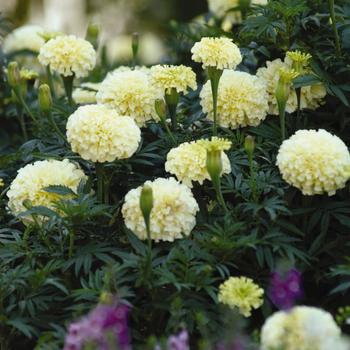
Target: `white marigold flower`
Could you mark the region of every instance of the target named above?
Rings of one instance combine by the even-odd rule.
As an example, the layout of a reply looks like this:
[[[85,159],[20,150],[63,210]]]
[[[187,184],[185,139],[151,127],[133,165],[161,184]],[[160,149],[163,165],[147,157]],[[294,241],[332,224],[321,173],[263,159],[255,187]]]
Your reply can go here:
[[[242,61],[242,57],[239,49],[237,45],[233,43],[232,39],[227,38],[223,37],[219,38],[203,37],[200,42],[195,43],[191,50],[192,55],[192,59],[196,62],[202,63],[202,68],[212,67],[216,68],[220,70],[227,69],[235,69]]]
[[[200,185],[206,180],[210,180],[206,165],[207,153],[207,148],[200,142],[201,141],[186,142],[179,145],[178,147],[171,149],[167,156],[167,160],[165,164],[165,170],[170,173],[175,175],[177,179],[191,188],[192,188],[192,183],[197,181]],[[231,165],[226,153],[222,152],[221,153],[223,169],[221,175],[231,173]]]
[[[196,223],[196,214],[199,210],[198,205],[190,189],[185,185],[179,183],[173,178],[159,178],[153,181],[148,181],[144,184],[151,187],[153,191],[153,207],[150,217],[150,224],[151,238],[155,241],[174,241],[190,234]],[[125,197],[125,202],[122,208],[122,213],[127,227],[142,240],[147,239],[147,233],[142,213],[140,207],[140,196],[143,185],[137,188],[130,190]]]
[[[247,126],[257,126],[265,119],[268,112],[268,95],[266,91],[266,85],[264,80],[244,72],[229,70],[225,70],[220,80],[218,92],[217,113],[219,125],[229,128],[234,129]],[[203,87],[200,96],[200,103],[204,112],[210,120],[213,120],[213,107],[211,86],[209,80]]]
[[[132,118],[127,116],[119,116],[117,112],[102,105],[89,105],[79,107],[69,118],[67,124],[67,139],[71,146],[73,151],[79,154],[83,159],[95,162],[111,162],[117,159],[123,159],[131,157],[137,151],[141,138],[141,134],[140,130]]]
[[[50,66],[51,69],[66,77],[74,74],[78,78],[87,76],[91,70],[95,67],[96,61],[96,53],[91,43],[85,40],[72,35],[67,36],[63,35],[54,38],[50,40],[41,47],[39,56],[38,57],[40,63],[45,66]]]
[[[4,52],[8,54],[11,53],[23,50],[29,50],[38,53],[45,42],[43,37],[44,31],[42,27],[35,25],[26,25],[16,29],[6,36],[3,43],[3,48]]]
[[[104,104],[116,110],[121,115],[128,115],[132,116],[140,127],[144,126],[146,122],[152,119],[158,120],[154,105],[157,98],[161,98],[161,92],[151,83],[149,74],[144,73],[140,70],[130,71],[112,72],[104,79],[96,96],[98,103]]]
[[[258,309],[263,303],[263,298],[264,290],[257,285],[252,279],[243,276],[241,277],[231,277],[219,286],[219,291],[218,298],[219,302],[228,305],[231,309],[238,308],[240,313],[245,317],[251,316],[252,309]]]
[[[170,95],[172,89],[176,89],[177,92],[186,94],[189,88],[193,90],[197,89],[196,76],[192,69],[183,65],[176,66],[172,65],[156,65],[151,68],[151,78],[153,83],[163,91]]]
[[[85,82],[87,83],[82,83],[79,88],[74,89],[72,96],[75,103],[78,104],[95,104],[96,102],[96,95],[101,83],[97,83]]]
[[[259,68],[257,71],[257,76],[265,80],[267,88],[269,103],[269,114],[278,115],[278,109],[276,97],[275,98],[276,89],[280,76],[280,69],[290,69],[292,66],[292,61],[287,59],[283,62],[280,58],[275,60],[266,62],[266,67]],[[326,90],[323,84],[318,83],[310,86],[302,87],[301,90],[301,109],[305,109],[305,108],[314,110],[322,104],[325,96],[326,96]],[[286,111],[289,113],[294,113],[297,109],[297,96],[294,88],[291,85],[289,95],[286,106]],[[306,70],[304,73],[308,73]]]
[[[322,129],[318,130],[299,130],[291,137],[283,142],[279,150],[277,157],[277,164],[284,180],[291,185],[301,190],[304,195],[311,195],[328,193],[329,196],[334,195],[337,189],[344,188],[346,183],[350,176],[350,155],[348,149],[341,139]]]
[[[50,160],[38,161],[32,164],[29,164],[19,170],[17,176],[13,181],[7,194],[9,199],[8,206],[11,212],[16,215],[27,210],[22,202],[27,201],[33,206],[43,206],[54,209],[53,203],[61,198],[59,194],[46,192],[44,188],[55,185],[69,187],[72,191],[76,192],[78,186],[81,181],[87,178],[82,170],[75,164],[66,159],[62,161]],[[32,217],[25,217],[24,221],[28,222],[33,221]]]
[[[340,341],[341,332],[330,313],[318,308],[305,306],[296,306],[292,310],[284,311],[280,311],[275,313],[266,320],[261,332],[261,342],[262,350],[278,349],[289,350],[331,350],[331,349],[323,346],[331,341],[335,343]],[[333,348],[332,350],[336,350],[338,348]]]

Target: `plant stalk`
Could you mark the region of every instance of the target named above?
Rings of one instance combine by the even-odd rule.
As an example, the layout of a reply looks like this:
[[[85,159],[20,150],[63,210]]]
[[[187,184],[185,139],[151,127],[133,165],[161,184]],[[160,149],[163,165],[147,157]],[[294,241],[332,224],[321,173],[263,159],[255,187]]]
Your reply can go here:
[[[339,36],[337,28],[337,25],[335,13],[335,1],[333,0],[328,0],[329,9],[330,13],[331,20],[332,22],[332,26],[334,34],[335,40],[335,44],[336,52],[337,56],[341,56],[341,49]]]
[[[97,180],[97,197],[99,202],[103,203],[104,195],[104,167],[103,163],[96,162],[95,164]]]

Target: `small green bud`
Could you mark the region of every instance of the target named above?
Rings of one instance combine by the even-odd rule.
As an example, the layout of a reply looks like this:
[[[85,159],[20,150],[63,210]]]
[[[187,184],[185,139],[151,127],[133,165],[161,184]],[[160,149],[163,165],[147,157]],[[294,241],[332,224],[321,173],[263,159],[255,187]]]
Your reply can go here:
[[[247,135],[244,142],[244,148],[246,153],[250,156],[252,156],[254,152],[255,148],[255,138],[253,136],[249,135]]]
[[[166,107],[165,103],[163,99],[156,99],[155,102],[155,108],[156,112],[160,119],[164,121],[166,118]]]
[[[133,58],[136,59],[138,53],[139,47],[139,33],[135,32],[132,35],[132,50]]]
[[[38,90],[38,94],[39,106],[42,112],[47,112],[51,110],[52,104],[52,98],[50,88],[47,84],[41,84]]]
[[[98,24],[94,23],[89,23],[86,34],[86,40],[90,42],[93,46],[96,49],[98,45],[98,41],[100,32],[100,28]]]
[[[221,153],[223,151],[219,150],[207,150],[207,152],[206,167],[211,179],[214,183],[218,182],[221,175],[223,169]]]
[[[150,234],[150,217],[153,206],[153,192],[152,188],[148,185],[144,185],[142,188],[140,198],[140,207],[145,223],[148,235]]]
[[[111,293],[104,291],[100,294],[100,299],[99,297],[100,303],[108,305],[111,305],[113,302],[113,295]]]
[[[17,88],[20,84],[21,82],[20,73],[18,65],[18,63],[14,61],[13,61],[9,63],[7,69],[7,76],[9,85],[13,88]]]

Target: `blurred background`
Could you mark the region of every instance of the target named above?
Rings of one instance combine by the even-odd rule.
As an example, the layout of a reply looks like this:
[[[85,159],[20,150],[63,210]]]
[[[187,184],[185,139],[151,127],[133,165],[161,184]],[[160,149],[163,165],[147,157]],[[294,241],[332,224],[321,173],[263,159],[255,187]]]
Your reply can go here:
[[[49,31],[57,31],[84,36],[88,22],[93,22],[101,25],[101,41],[107,44],[107,53],[111,58],[122,61],[128,59],[130,54],[131,36],[133,32],[140,32],[140,52],[141,60],[146,64],[152,64],[158,61],[160,56],[164,55],[166,38],[169,31],[169,22],[173,19],[180,22],[190,20],[207,11],[207,0],[201,0],[69,0],[0,0],[0,12],[9,19],[13,28],[27,24],[33,24],[38,25]]]

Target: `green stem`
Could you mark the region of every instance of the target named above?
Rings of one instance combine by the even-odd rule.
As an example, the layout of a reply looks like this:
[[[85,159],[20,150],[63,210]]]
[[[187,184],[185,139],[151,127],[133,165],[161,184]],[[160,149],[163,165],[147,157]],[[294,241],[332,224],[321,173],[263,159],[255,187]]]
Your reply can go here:
[[[284,141],[286,137],[286,125],[285,118],[286,110],[285,112],[286,106],[286,101],[277,101],[279,113],[280,121],[281,137],[282,141]]]
[[[217,107],[218,91],[220,79],[223,72],[222,70],[218,70],[217,68],[213,67],[209,67],[208,70],[208,76],[210,80],[211,84],[212,95],[213,103],[213,135],[216,136],[217,134],[217,126],[219,122],[218,120],[217,113]]]
[[[257,197],[256,179],[256,175],[253,160],[253,156],[252,154],[248,154],[248,158],[250,170],[250,183],[252,195],[254,201],[257,201]]]
[[[96,162],[95,164],[97,180],[97,195],[98,201],[102,203],[103,202],[104,192],[104,167],[103,163]]]
[[[335,12],[334,0],[328,0],[330,15],[332,23],[333,33],[334,31],[335,43],[337,57],[341,55],[341,49],[339,35],[337,30],[337,26]]]
[[[162,123],[166,131],[174,146],[178,143],[177,142],[170,129],[166,121],[167,120],[162,120]]]
[[[217,180],[213,180],[213,183],[216,194],[217,199],[219,203],[223,208],[226,211],[224,212],[228,212],[228,209],[225,202],[222,192],[221,187],[221,182],[219,177]]]
[[[59,137],[64,141],[65,144],[66,140],[66,139],[64,135],[59,128],[56,123],[54,119],[51,111],[48,111],[47,114],[48,119],[52,127],[56,132]]]
[[[21,129],[25,143],[28,139],[28,136],[26,126],[24,117],[22,108],[18,107],[17,108],[17,114],[18,112],[19,121]]]
[[[176,112],[177,106],[175,105],[168,105],[169,116],[170,116],[172,128],[173,131],[176,131],[177,123],[177,119]]]
[[[69,251],[68,255],[70,259],[71,258],[73,254],[74,245],[75,235],[74,231],[75,230],[71,229],[69,231]]]
[[[50,88],[53,98],[56,98],[56,93],[54,84],[53,79],[52,73],[49,65],[48,67],[47,65],[46,70],[48,82],[48,84]]]
[[[177,106],[179,102],[180,97],[179,94],[175,88],[172,88],[170,92],[166,92],[164,97],[167,105],[169,115],[171,120],[172,128],[173,131],[176,131],[177,123],[177,115],[176,110],[177,112]]]
[[[31,118],[34,122],[37,122],[37,119],[36,119],[26,103],[22,95],[22,94],[18,88],[14,88],[13,90],[17,98],[23,107],[26,112]]]
[[[68,101],[68,102],[72,107],[74,104],[74,102],[72,98],[73,86],[74,77],[75,77],[73,73],[72,75],[68,76],[62,76],[62,78],[64,85],[65,90]]]
[[[301,119],[301,88],[296,88],[295,90],[297,98],[297,127],[300,123]]]

